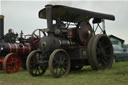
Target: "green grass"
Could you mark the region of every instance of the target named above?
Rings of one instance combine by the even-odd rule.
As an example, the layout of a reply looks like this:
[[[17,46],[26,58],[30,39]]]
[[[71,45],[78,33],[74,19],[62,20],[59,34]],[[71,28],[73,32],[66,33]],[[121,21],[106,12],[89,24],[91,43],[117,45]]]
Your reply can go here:
[[[108,70],[93,71],[90,67],[91,66],[88,66],[84,67],[81,71],[71,72],[65,77],[63,78],[54,78],[48,70],[43,76],[36,77],[32,77],[28,72],[21,69],[21,71],[17,73],[11,74],[7,74],[6,72],[0,71],[0,85],[128,85],[128,61],[124,61],[126,62],[119,62],[113,65],[112,69]]]

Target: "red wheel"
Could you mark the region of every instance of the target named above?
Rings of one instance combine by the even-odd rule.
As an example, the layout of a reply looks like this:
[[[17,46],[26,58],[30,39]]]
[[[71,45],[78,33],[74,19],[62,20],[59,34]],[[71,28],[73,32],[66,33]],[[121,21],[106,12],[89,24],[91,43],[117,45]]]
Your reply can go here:
[[[8,53],[10,54],[6,55],[5,59],[4,57],[3,66],[4,70],[8,72],[9,73],[14,73],[19,72],[21,65],[21,60],[19,56],[14,53]]]
[[[38,42],[40,41],[41,37],[46,36],[45,32],[41,32],[43,31],[40,29],[36,29],[32,34],[32,43],[35,48],[38,48]]]

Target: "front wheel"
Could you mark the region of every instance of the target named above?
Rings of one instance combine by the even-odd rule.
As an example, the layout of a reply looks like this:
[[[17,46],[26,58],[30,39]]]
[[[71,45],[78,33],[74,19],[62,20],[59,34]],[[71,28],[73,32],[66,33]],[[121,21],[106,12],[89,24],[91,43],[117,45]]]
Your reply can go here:
[[[55,52],[54,50],[50,56],[49,61],[49,66],[50,70],[54,77],[63,77],[67,75],[70,69],[70,58],[68,54],[65,50],[61,49],[56,49]]]
[[[45,62],[44,64],[42,59],[43,57],[41,55],[41,51],[39,50],[35,50],[33,51],[28,55],[26,64],[27,68],[27,71],[33,76],[39,76],[44,74],[47,68],[47,65],[46,67]]]

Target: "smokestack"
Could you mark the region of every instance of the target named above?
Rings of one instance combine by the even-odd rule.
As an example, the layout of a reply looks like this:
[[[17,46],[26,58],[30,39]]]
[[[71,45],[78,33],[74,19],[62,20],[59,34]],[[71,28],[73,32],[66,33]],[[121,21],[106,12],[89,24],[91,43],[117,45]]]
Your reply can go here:
[[[0,40],[4,35],[4,16],[2,15],[0,15]]]
[[[49,31],[49,32],[53,32],[52,25],[53,24],[52,21],[52,5],[46,5],[45,8],[46,8],[46,12],[47,24]]]

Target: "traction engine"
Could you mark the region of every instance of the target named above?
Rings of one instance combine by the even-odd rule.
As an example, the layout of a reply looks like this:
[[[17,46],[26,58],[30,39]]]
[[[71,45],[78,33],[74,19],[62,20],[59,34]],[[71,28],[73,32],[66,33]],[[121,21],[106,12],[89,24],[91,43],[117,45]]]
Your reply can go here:
[[[14,73],[19,71],[21,66],[21,60],[23,64],[22,65],[23,68],[25,68],[24,63],[27,61],[25,59],[29,52],[30,53],[32,50],[32,48],[30,44],[28,43],[24,44],[20,43],[14,43],[16,44],[10,43],[0,43],[0,69],[4,69],[5,70],[9,73]]]
[[[4,70],[8,72],[6,73],[14,73],[19,71],[21,67],[24,69],[26,69],[26,60],[29,53],[33,50],[37,48],[36,46],[38,46],[38,42],[40,39],[41,35],[41,31],[38,30],[38,29],[33,32],[32,35],[26,35],[25,35],[23,39],[23,33],[21,30],[20,38],[18,38],[18,35],[19,34],[15,34],[12,30],[13,29],[9,29],[9,32],[5,35],[4,36],[3,22],[3,18],[5,17],[0,15],[0,70]],[[18,43],[17,40],[17,38],[18,39]],[[26,37],[28,36],[28,38]]]
[[[69,72],[69,71],[76,70],[80,70],[84,66],[89,65],[91,66],[93,70],[108,69],[112,68],[113,58],[113,50],[111,42],[107,36],[105,28],[105,20],[115,20],[115,16],[108,14],[100,13],[71,7],[60,5],[51,5],[49,4],[39,11],[39,18],[48,20],[47,21],[47,27],[46,29],[42,29],[42,31],[48,34],[48,35],[41,38],[38,44],[38,50],[34,50],[28,55],[26,63],[27,69],[29,73],[33,76],[38,76],[42,75],[46,72],[47,68],[48,67],[53,76],[58,78],[66,76]],[[100,30],[101,33],[96,33]],[[96,30],[99,29],[98,31]]]

